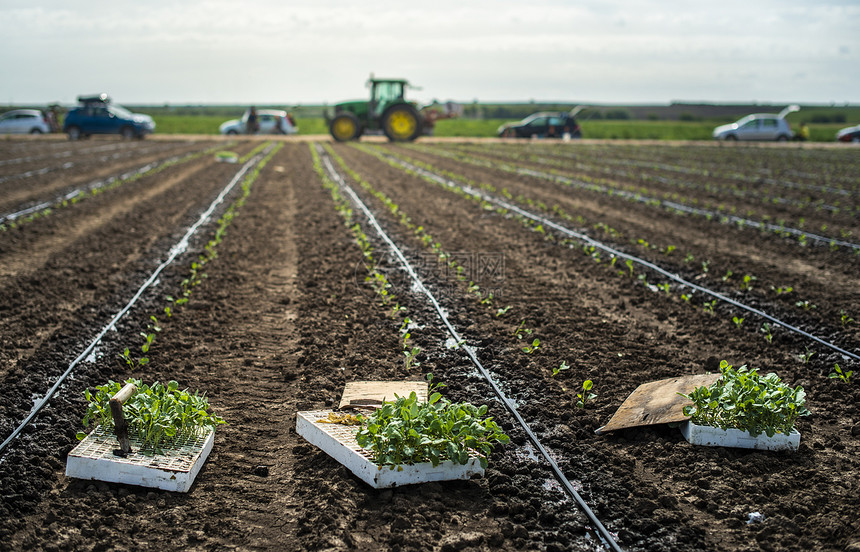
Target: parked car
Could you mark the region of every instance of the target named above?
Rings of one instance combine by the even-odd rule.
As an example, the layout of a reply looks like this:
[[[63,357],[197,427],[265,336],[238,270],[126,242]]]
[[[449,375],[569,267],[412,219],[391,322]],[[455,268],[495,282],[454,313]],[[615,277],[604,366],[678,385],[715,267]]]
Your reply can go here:
[[[570,112],[541,112],[533,114],[519,122],[504,124],[498,128],[498,136],[507,137],[529,138],[535,136],[539,138],[561,138],[568,134],[571,138],[582,138],[581,129],[575,118],[575,111]]]
[[[858,126],[849,127],[839,130],[836,135],[836,140],[842,142],[860,142],[860,125],[856,125]]]
[[[154,132],[155,126],[153,119],[149,115],[133,113],[123,107],[111,104],[110,99],[104,94],[96,96],[78,98],[80,106],[69,111],[64,119],[63,132],[68,134],[69,139],[76,140],[82,137],[86,138],[94,134],[117,134],[127,139],[136,138],[140,139],[150,133]]]
[[[256,110],[258,130],[254,133],[261,134],[294,134],[298,132],[297,128],[291,114],[285,111],[277,110],[262,109]],[[240,134],[248,134],[247,127],[250,109],[243,114],[242,119],[235,119],[227,121],[220,125],[220,130],[221,134],[233,135]]]
[[[778,114],[752,114],[742,118],[736,122],[716,127],[713,132],[713,138],[720,140],[767,141],[787,141],[795,137],[785,117],[788,113],[799,111],[799,106],[793,105],[785,108]]]
[[[19,109],[10,111],[0,115],[0,134],[34,134],[51,133],[51,128],[47,114],[39,110],[29,109]]]

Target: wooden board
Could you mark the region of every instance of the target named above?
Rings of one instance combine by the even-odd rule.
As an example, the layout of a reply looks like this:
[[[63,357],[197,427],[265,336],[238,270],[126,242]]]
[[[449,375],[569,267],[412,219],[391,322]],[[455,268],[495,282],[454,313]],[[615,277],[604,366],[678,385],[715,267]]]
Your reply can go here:
[[[629,395],[606,425],[596,430],[597,435],[620,429],[674,422],[684,422],[690,418],[683,414],[683,407],[692,404],[689,400],[679,395],[679,393],[690,394],[696,387],[709,386],[719,379],[720,373],[671,378],[641,385]]]
[[[414,391],[421,402],[426,402],[428,397],[428,383],[424,381],[357,381],[347,383],[345,387],[339,408],[366,408],[371,409],[378,408],[384,400],[391,401],[396,400],[396,396],[407,397]]]

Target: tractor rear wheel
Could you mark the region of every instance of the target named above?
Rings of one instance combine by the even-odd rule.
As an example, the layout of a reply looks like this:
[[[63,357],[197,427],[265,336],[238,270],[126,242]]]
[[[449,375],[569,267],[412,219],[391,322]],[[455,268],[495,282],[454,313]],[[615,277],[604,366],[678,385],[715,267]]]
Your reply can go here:
[[[419,114],[415,108],[408,104],[398,104],[388,108],[383,114],[381,120],[381,126],[386,136],[392,141],[399,142],[415,140],[422,133],[423,122]]]
[[[336,115],[332,120],[329,127],[330,133],[336,141],[341,142],[352,140],[358,138],[362,133],[361,125],[357,117],[353,114],[349,112],[343,112]]]

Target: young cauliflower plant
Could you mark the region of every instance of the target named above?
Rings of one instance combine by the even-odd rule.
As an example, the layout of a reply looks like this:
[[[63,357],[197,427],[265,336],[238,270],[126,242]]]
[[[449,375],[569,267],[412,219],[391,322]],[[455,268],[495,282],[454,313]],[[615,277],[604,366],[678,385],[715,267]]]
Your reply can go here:
[[[388,466],[392,469],[402,469],[402,465],[430,462],[434,467],[447,460],[464,466],[473,457],[477,457],[482,467],[486,468],[488,456],[497,444],[506,444],[511,440],[491,418],[485,418],[487,411],[486,404],[479,407],[468,403],[454,403],[444,398],[436,391],[440,385],[431,386],[432,393],[427,403],[420,403],[415,392],[408,397],[398,397],[392,402],[387,402],[363,420],[364,424],[355,437],[358,444],[372,453],[373,460],[379,467]]]
[[[762,377],[756,369],[749,370],[745,365],[735,369],[724,360],[720,364],[721,377],[709,387],[702,386],[695,389],[688,395],[680,394],[692,401],[692,405],[684,407],[684,414],[690,416],[694,424],[725,429],[732,428],[747,432],[754,437],[764,433],[771,438],[777,433],[790,434],[798,417],[811,414],[805,407],[805,393],[802,387],[791,388],[781,382],[774,372]]]
[[[192,394],[187,390],[180,391],[177,381],[169,381],[166,386],[158,381],[148,386],[139,380],[129,379],[124,383],[133,383],[138,389],[123,405],[123,412],[128,425],[129,436],[136,436],[144,454],[161,454],[162,448],[192,440],[218,425],[226,423],[223,419],[206,411],[209,407],[208,398],[196,391]],[[113,430],[114,422],[109,403],[111,398],[122,389],[123,383],[111,381],[104,385],[96,387],[96,392],[92,393],[87,389],[84,394],[89,403],[83,421],[84,428],[93,423],[109,430]],[[80,431],[76,436],[80,441],[86,437],[86,433]]]

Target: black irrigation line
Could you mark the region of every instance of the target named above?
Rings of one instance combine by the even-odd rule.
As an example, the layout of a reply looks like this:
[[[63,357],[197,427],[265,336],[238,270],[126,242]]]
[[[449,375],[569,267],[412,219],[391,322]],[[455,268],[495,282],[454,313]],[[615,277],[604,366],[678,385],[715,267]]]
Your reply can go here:
[[[123,173],[118,176],[112,176],[103,180],[98,180],[39,204],[6,214],[0,215],[0,224],[46,209],[60,205],[66,201],[70,201],[80,195],[92,192],[119,181],[125,180],[143,174],[161,166],[182,161],[193,156],[211,150],[218,149],[218,145],[194,153],[190,153],[183,156],[174,156],[161,161],[155,161],[136,169]]]
[[[685,174],[708,176],[709,171],[705,169],[695,169],[678,165],[645,161],[634,159],[605,160],[610,164],[654,169]],[[826,186],[796,182],[771,177],[760,180],[764,184],[783,187],[788,189],[814,191],[846,196],[855,196],[857,192],[847,189],[830,186]],[[711,174],[716,177],[728,180],[732,179],[747,183],[758,183],[755,177],[751,177],[741,173],[716,172]],[[786,171],[802,178],[810,178],[808,174],[804,175],[795,171]],[[768,174],[772,174],[772,171],[768,170]]]
[[[274,146],[270,145],[267,149],[250,159],[236,174],[210,205],[208,209],[200,215],[198,221],[191,226],[179,241],[169,251],[168,258],[160,264],[129,301],[100,332],[79,356],[73,360],[66,370],[44,396],[35,405],[27,417],[0,445],[0,457],[7,447],[39,413],[48,403],[64,381],[81,362],[89,356],[109,331],[114,330],[117,323],[134,305],[140,298],[146,289],[154,284],[163,270],[188,248],[190,239],[201,225],[208,221],[214,211],[246,173],[263,158],[264,154],[271,150]]]
[[[860,355],[853,353],[802,330],[753,307],[746,305],[719,293],[686,280],[651,262],[615,249],[584,234],[574,231],[540,215],[534,214],[508,202],[500,199],[467,185],[463,185],[390,155],[384,155],[390,160],[417,174],[433,180],[448,188],[456,188],[476,198],[493,203],[503,208],[539,223],[617,257],[629,260],[654,271],[673,281],[766,319],[840,353],[845,356],[860,361]]]
[[[711,219],[725,220],[734,224],[769,230],[778,233],[786,233],[798,236],[804,236],[808,239],[828,245],[832,244],[852,249],[856,252],[860,250],[860,245],[803,231],[799,229],[761,222],[715,211],[694,208],[675,202],[663,200],[624,190],[616,190],[606,186],[595,184],[589,184],[570,178],[540,171],[501,163],[494,167],[518,174],[557,182],[577,188],[605,194],[611,196],[618,196],[633,201],[650,205],[658,205],[670,211],[678,211],[705,217]],[[477,160],[471,164],[484,164],[483,160]]]
[[[651,181],[666,185],[676,189],[683,189],[709,192],[713,189],[711,184],[702,184],[677,180],[658,174],[642,173],[637,175],[625,169],[614,170],[607,167],[602,171],[614,177],[629,178],[639,178],[647,182]],[[731,188],[721,188],[720,193],[725,192],[738,199],[753,199],[766,204],[774,203],[804,208],[812,202],[772,196],[758,191],[736,189],[733,184]],[[845,209],[833,205],[814,202],[815,208],[835,212]],[[602,170],[594,165],[588,165],[577,160],[577,166],[584,166],[592,170]],[[778,181],[771,179],[762,181],[766,184],[778,185]],[[549,158],[535,155],[537,162],[546,165],[541,161]],[[608,164],[620,164],[607,159]],[[755,181],[748,181],[748,183],[755,183]],[[565,156],[561,159],[570,159]],[[621,166],[628,166],[622,163]],[[654,170],[661,170],[659,167]]]
[[[465,351],[471,361],[491,387],[496,395],[527,435],[530,440],[549,464],[555,476],[596,529],[597,535],[606,547],[618,552],[622,551],[612,535],[599,520],[556,463],[518,412],[514,403],[504,393],[476,356],[472,348],[464,344],[461,348]],[[369,209],[335,169],[332,164],[329,155],[316,145],[330,176],[362,211],[379,236],[398,258],[403,269],[409,274],[418,290],[426,296],[456,343],[463,343],[464,341],[448,319],[443,309],[412,268],[409,262],[397,246],[387,235]]]
[[[87,149],[77,150],[68,150],[63,152],[40,155],[25,157],[0,160],[0,166],[11,164],[18,164],[26,162],[49,158],[54,159],[69,157],[73,155],[78,155],[82,153],[89,153],[101,151],[107,151],[119,149],[115,144],[107,146],[99,146]]]
[[[34,176],[46,174],[50,172],[66,170],[75,166],[75,162],[67,162],[59,166],[44,167],[40,169],[35,169],[18,174],[4,176],[0,177],[0,184],[11,180],[28,178]],[[145,153],[155,150],[161,150],[170,149],[169,147],[157,146],[139,150],[124,150],[118,151],[110,155],[102,157],[99,160],[103,162],[112,159],[116,159],[128,153],[139,155]]]

